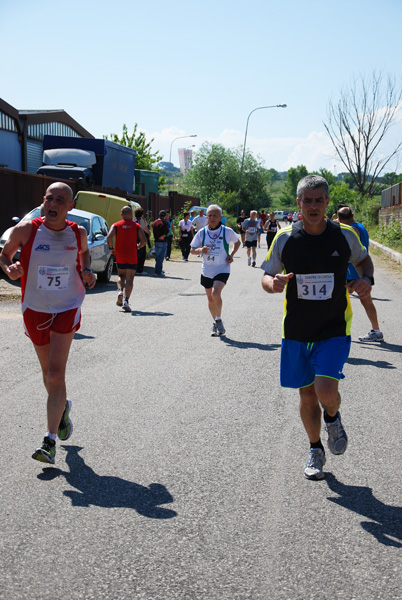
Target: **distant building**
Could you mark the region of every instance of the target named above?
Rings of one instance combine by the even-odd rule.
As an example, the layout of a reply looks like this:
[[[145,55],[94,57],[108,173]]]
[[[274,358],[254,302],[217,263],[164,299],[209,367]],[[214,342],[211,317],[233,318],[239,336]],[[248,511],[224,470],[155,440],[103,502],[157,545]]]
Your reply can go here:
[[[191,167],[192,163],[192,149],[191,149],[182,148],[178,150],[179,156],[180,166],[180,170],[184,176]]]
[[[93,136],[63,110],[17,110],[0,98],[0,167],[32,173],[36,173],[37,169],[42,166],[43,144],[43,138],[45,134],[94,138]]]

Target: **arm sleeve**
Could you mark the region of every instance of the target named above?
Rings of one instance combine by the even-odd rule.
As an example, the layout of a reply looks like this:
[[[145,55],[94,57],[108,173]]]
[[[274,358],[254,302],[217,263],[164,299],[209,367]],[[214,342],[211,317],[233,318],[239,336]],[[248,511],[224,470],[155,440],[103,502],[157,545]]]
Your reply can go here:
[[[235,243],[239,241],[239,237],[231,228],[227,228],[226,231],[226,239],[228,243]]]
[[[273,276],[284,271],[284,266],[282,262],[282,251],[285,244],[288,238],[286,234],[282,233],[278,233],[275,238],[266,257],[261,266],[262,269],[269,275]]]
[[[368,254],[368,252],[361,242],[357,234],[352,227],[343,225],[341,225],[341,230],[347,241],[351,251],[350,263],[357,264],[361,262],[365,259]]]

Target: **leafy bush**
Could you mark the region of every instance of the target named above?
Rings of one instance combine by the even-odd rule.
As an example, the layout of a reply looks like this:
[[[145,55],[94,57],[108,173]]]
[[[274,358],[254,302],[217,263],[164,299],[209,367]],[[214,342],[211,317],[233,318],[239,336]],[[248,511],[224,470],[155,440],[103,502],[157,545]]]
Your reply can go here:
[[[389,225],[379,225],[376,236],[379,242],[392,248],[399,248],[402,244],[402,231],[401,226],[399,221],[392,216],[388,224]]]

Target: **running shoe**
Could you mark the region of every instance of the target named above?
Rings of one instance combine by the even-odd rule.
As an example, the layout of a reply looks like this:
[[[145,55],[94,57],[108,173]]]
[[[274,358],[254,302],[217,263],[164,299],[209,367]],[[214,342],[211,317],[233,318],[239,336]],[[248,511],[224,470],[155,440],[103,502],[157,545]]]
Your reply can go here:
[[[331,453],[337,455],[341,455],[346,451],[348,440],[346,433],[342,425],[340,415],[338,411],[338,417],[335,422],[329,423],[325,422],[325,428],[328,434],[328,439],[327,441],[328,447]]]
[[[217,320],[216,323],[217,332],[218,336],[224,335],[226,332],[226,331],[223,324],[222,320]]]
[[[125,299],[122,307],[124,312],[132,312],[132,310],[129,303],[127,299]]]
[[[211,337],[217,337],[219,336],[217,327],[217,323],[215,322],[214,321],[211,331]]]
[[[376,331],[372,329],[364,336],[359,336],[358,340],[363,341],[375,341],[380,342],[384,341],[384,338],[382,332],[376,332]]]
[[[55,441],[46,436],[43,441],[41,446],[33,453],[32,458],[41,462],[53,464],[55,463],[56,445]]]
[[[252,263],[252,267],[255,267],[256,266],[256,262],[254,260]]]
[[[249,257],[248,260],[248,266],[251,266],[251,257]]]
[[[305,467],[304,472],[305,477],[311,480],[319,480],[324,478],[323,468],[326,462],[325,452],[319,448],[311,448],[308,461]]]
[[[117,298],[116,305],[118,306],[122,306],[123,304],[123,293],[121,293],[123,292],[119,293]]]
[[[64,411],[58,428],[57,435],[60,440],[64,441],[68,440],[71,436],[73,432],[73,425],[69,416],[71,409],[71,401],[67,398]]]

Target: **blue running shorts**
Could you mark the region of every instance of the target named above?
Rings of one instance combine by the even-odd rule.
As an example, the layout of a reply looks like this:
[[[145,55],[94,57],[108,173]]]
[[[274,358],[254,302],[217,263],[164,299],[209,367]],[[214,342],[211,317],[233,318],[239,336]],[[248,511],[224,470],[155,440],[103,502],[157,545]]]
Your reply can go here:
[[[338,381],[345,377],[342,373],[343,367],[348,358],[351,345],[351,336],[339,336],[316,342],[302,342],[294,340],[283,339],[281,351],[280,383],[282,387],[293,388],[300,388],[307,387],[312,384],[317,376],[327,377]]]

